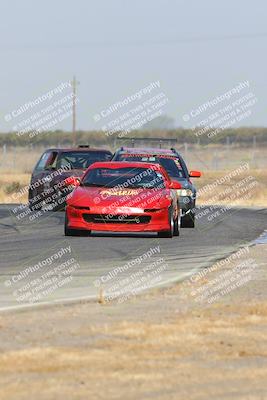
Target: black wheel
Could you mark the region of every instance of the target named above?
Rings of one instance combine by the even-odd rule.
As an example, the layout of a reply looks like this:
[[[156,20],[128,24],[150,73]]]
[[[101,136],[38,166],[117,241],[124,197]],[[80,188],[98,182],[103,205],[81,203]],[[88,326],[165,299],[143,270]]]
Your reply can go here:
[[[36,202],[37,194],[36,194],[31,190],[29,190],[28,197],[28,206],[31,211],[37,211],[42,209],[42,201],[40,201],[40,200]]]
[[[174,234],[174,224],[173,213],[171,209],[169,212],[169,230],[165,231],[159,231],[158,233],[158,237],[163,238],[172,238]]]
[[[91,232],[90,230],[86,230],[72,229],[68,227],[68,221],[67,216],[65,216],[65,220],[64,231],[65,236],[88,236],[92,233]]]
[[[51,211],[64,211],[65,209],[65,204],[61,204],[55,203],[51,206]]]
[[[37,211],[42,210],[42,203],[32,204],[29,200],[28,207],[31,211]]]
[[[173,236],[179,236],[180,234],[180,216],[178,216],[174,222],[174,227]]]
[[[29,201],[28,206],[28,207],[31,211],[35,211],[35,210],[31,203]]]
[[[54,191],[53,198],[53,202],[47,203],[47,207],[49,211],[64,211],[65,209],[66,204],[66,200],[65,198],[61,196],[61,194]]]
[[[181,218],[181,227],[184,228],[194,228],[195,226],[195,215],[191,213],[189,213],[187,214]]]

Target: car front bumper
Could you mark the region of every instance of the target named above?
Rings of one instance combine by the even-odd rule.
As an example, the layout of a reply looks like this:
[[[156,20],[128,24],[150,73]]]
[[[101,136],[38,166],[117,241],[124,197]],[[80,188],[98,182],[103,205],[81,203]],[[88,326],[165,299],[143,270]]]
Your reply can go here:
[[[68,228],[75,229],[80,229],[96,231],[130,232],[157,232],[164,231],[169,229],[169,214],[168,209],[161,209],[157,211],[145,212],[141,210],[126,208],[127,209],[120,208],[108,213],[101,207],[95,206],[89,210],[83,209],[78,209],[71,206],[66,206],[66,214],[68,222]]]

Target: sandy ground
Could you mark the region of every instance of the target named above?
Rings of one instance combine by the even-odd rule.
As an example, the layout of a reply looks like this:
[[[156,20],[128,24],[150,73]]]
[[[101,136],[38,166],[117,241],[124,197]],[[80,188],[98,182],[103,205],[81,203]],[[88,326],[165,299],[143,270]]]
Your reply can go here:
[[[61,305],[11,313],[1,313],[0,318],[0,399],[32,400],[41,399],[169,399],[181,400],[202,399],[238,399],[242,400],[267,399],[267,318],[266,267],[267,245],[257,245],[250,248],[237,259],[231,259],[203,276],[196,275],[187,281],[162,290],[158,289],[118,305],[106,303],[103,296],[102,303],[83,303],[72,305]],[[250,280],[210,304],[207,296],[200,302],[195,293],[204,295],[204,289],[213,282],[223,283],[246,261]]]

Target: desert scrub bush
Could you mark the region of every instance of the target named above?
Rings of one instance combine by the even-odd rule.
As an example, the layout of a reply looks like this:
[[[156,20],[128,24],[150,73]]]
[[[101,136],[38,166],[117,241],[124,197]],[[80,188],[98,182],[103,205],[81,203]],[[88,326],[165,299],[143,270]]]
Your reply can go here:
[[[7,194],[11,194],[17,192],[24,187],[20,183],[16,181],[10,183],[5,186],[4,191]]]

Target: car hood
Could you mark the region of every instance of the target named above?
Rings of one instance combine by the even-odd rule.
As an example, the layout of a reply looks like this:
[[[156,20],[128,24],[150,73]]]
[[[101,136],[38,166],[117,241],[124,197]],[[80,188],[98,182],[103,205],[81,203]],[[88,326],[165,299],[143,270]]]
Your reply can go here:
[[[74,205],[82,207],[92,207],[96,206],[101,207],[108,207],[113,208],[122,207],[157,208],[167,207],[170,203],[170,189],[164,189],[153,190],[149,189],[123,189],[96,187],[85,187],[79,186],[69,196],[67,202],[68,205]]]

